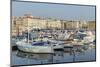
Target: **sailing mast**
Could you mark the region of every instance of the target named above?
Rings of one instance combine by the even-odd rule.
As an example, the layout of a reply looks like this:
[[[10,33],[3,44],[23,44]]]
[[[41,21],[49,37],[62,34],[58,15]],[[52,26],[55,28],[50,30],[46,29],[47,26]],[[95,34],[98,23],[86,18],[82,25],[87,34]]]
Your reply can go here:
[[[27,17],[27,41],[29,45],[29,28],[28,19],[28,15],[26,15]]]

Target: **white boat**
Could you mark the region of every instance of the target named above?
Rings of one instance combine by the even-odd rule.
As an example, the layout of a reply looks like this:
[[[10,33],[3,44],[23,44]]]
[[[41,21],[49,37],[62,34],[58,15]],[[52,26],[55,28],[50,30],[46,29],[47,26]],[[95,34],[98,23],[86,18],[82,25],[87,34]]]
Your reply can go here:
[[[45,44],[42,42],[40,42],[36,41],[38,42],[29,43],[24,40],[20,41],[16,43],[18,47],[18,49],[25,52],[38,53],[54,53],[53,48],[53,46],[47,43]],[[39,43],[40,43],[40,44],[39,45]]]
[[[64,47],[64,43],[63,45],[64,41],[56,40],[50,38],[46,38],[46,37],[42,39],[38,39],[34,40],[37,41],[41,40],[45,42],[49,42],[50,45],[54,47],[51,48],[56,49],[63,49]]]
[[[59,41],[56,40],[49,40],[47,41],[51,41],[50,42],[53,47],[53,49],[63,49],[64,48],[64,44],[63,43],[65,42],[61,41],[57,40]]]

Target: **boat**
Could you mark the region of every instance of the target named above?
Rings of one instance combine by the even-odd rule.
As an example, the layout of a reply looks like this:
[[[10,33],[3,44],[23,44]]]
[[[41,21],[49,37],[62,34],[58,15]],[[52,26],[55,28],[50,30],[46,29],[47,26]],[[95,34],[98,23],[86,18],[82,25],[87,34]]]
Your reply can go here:
[[[25,52],[36,53],[54,53],[53,48],[53,46],[47,42],[40,41],[32,42],[26,42],[28,41],[24,39],[24,40],[19,41],[16,43],[18,47],[18,49]]]
[[[57,40],[51,39],[47,40],[50,42],[53,47],[54,50],[63,50],[64,48],[64,41]]]

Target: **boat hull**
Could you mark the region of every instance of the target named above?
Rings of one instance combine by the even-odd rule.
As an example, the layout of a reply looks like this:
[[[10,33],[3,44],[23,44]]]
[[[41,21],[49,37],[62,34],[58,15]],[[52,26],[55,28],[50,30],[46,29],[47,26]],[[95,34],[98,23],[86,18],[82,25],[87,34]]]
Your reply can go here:
[[[54,53],[52,46],[31,46],[33,45],[20,41],[22,42],[17,42],[18,49],[25,52],[38,53]]]
[[[53,46],[53,49],[64,49],[64,46],[62,45],[57,45]]]
[[[24,46],[20,45],[22,46],[18,46],[18,49],[25,52],[36,53],[54,53],[53,49],[49,46],[34,46],[28,47]]]

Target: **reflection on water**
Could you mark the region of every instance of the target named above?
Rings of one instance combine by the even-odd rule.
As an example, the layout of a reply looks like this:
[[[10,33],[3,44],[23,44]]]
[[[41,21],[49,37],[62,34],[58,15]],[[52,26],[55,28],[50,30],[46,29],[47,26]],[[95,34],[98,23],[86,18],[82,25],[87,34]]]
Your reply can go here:
[[[75,51],[76,50],[73,51],[72,49],[72,53],[70,50],[70,52],[66,51],[55,51],[55,53],[53,54],[40,54],[28,53],[20,51],[16,51],[12,52],[12,65],[21,65],[34,64],[38,64],[53,63],[57,63],[70,62],[85,61],[91,61],[95,60],[95,50],[93,47],[92,49],[88,49],[84,51],[77,51],[79,50]]]
[[[16,55],[18,57],[26,58],[31,59],[38,60],[36,61],[41,60],[46,60],[51,61],[53,54],[39,54],[27,53],[20,51],[18,51]]]

